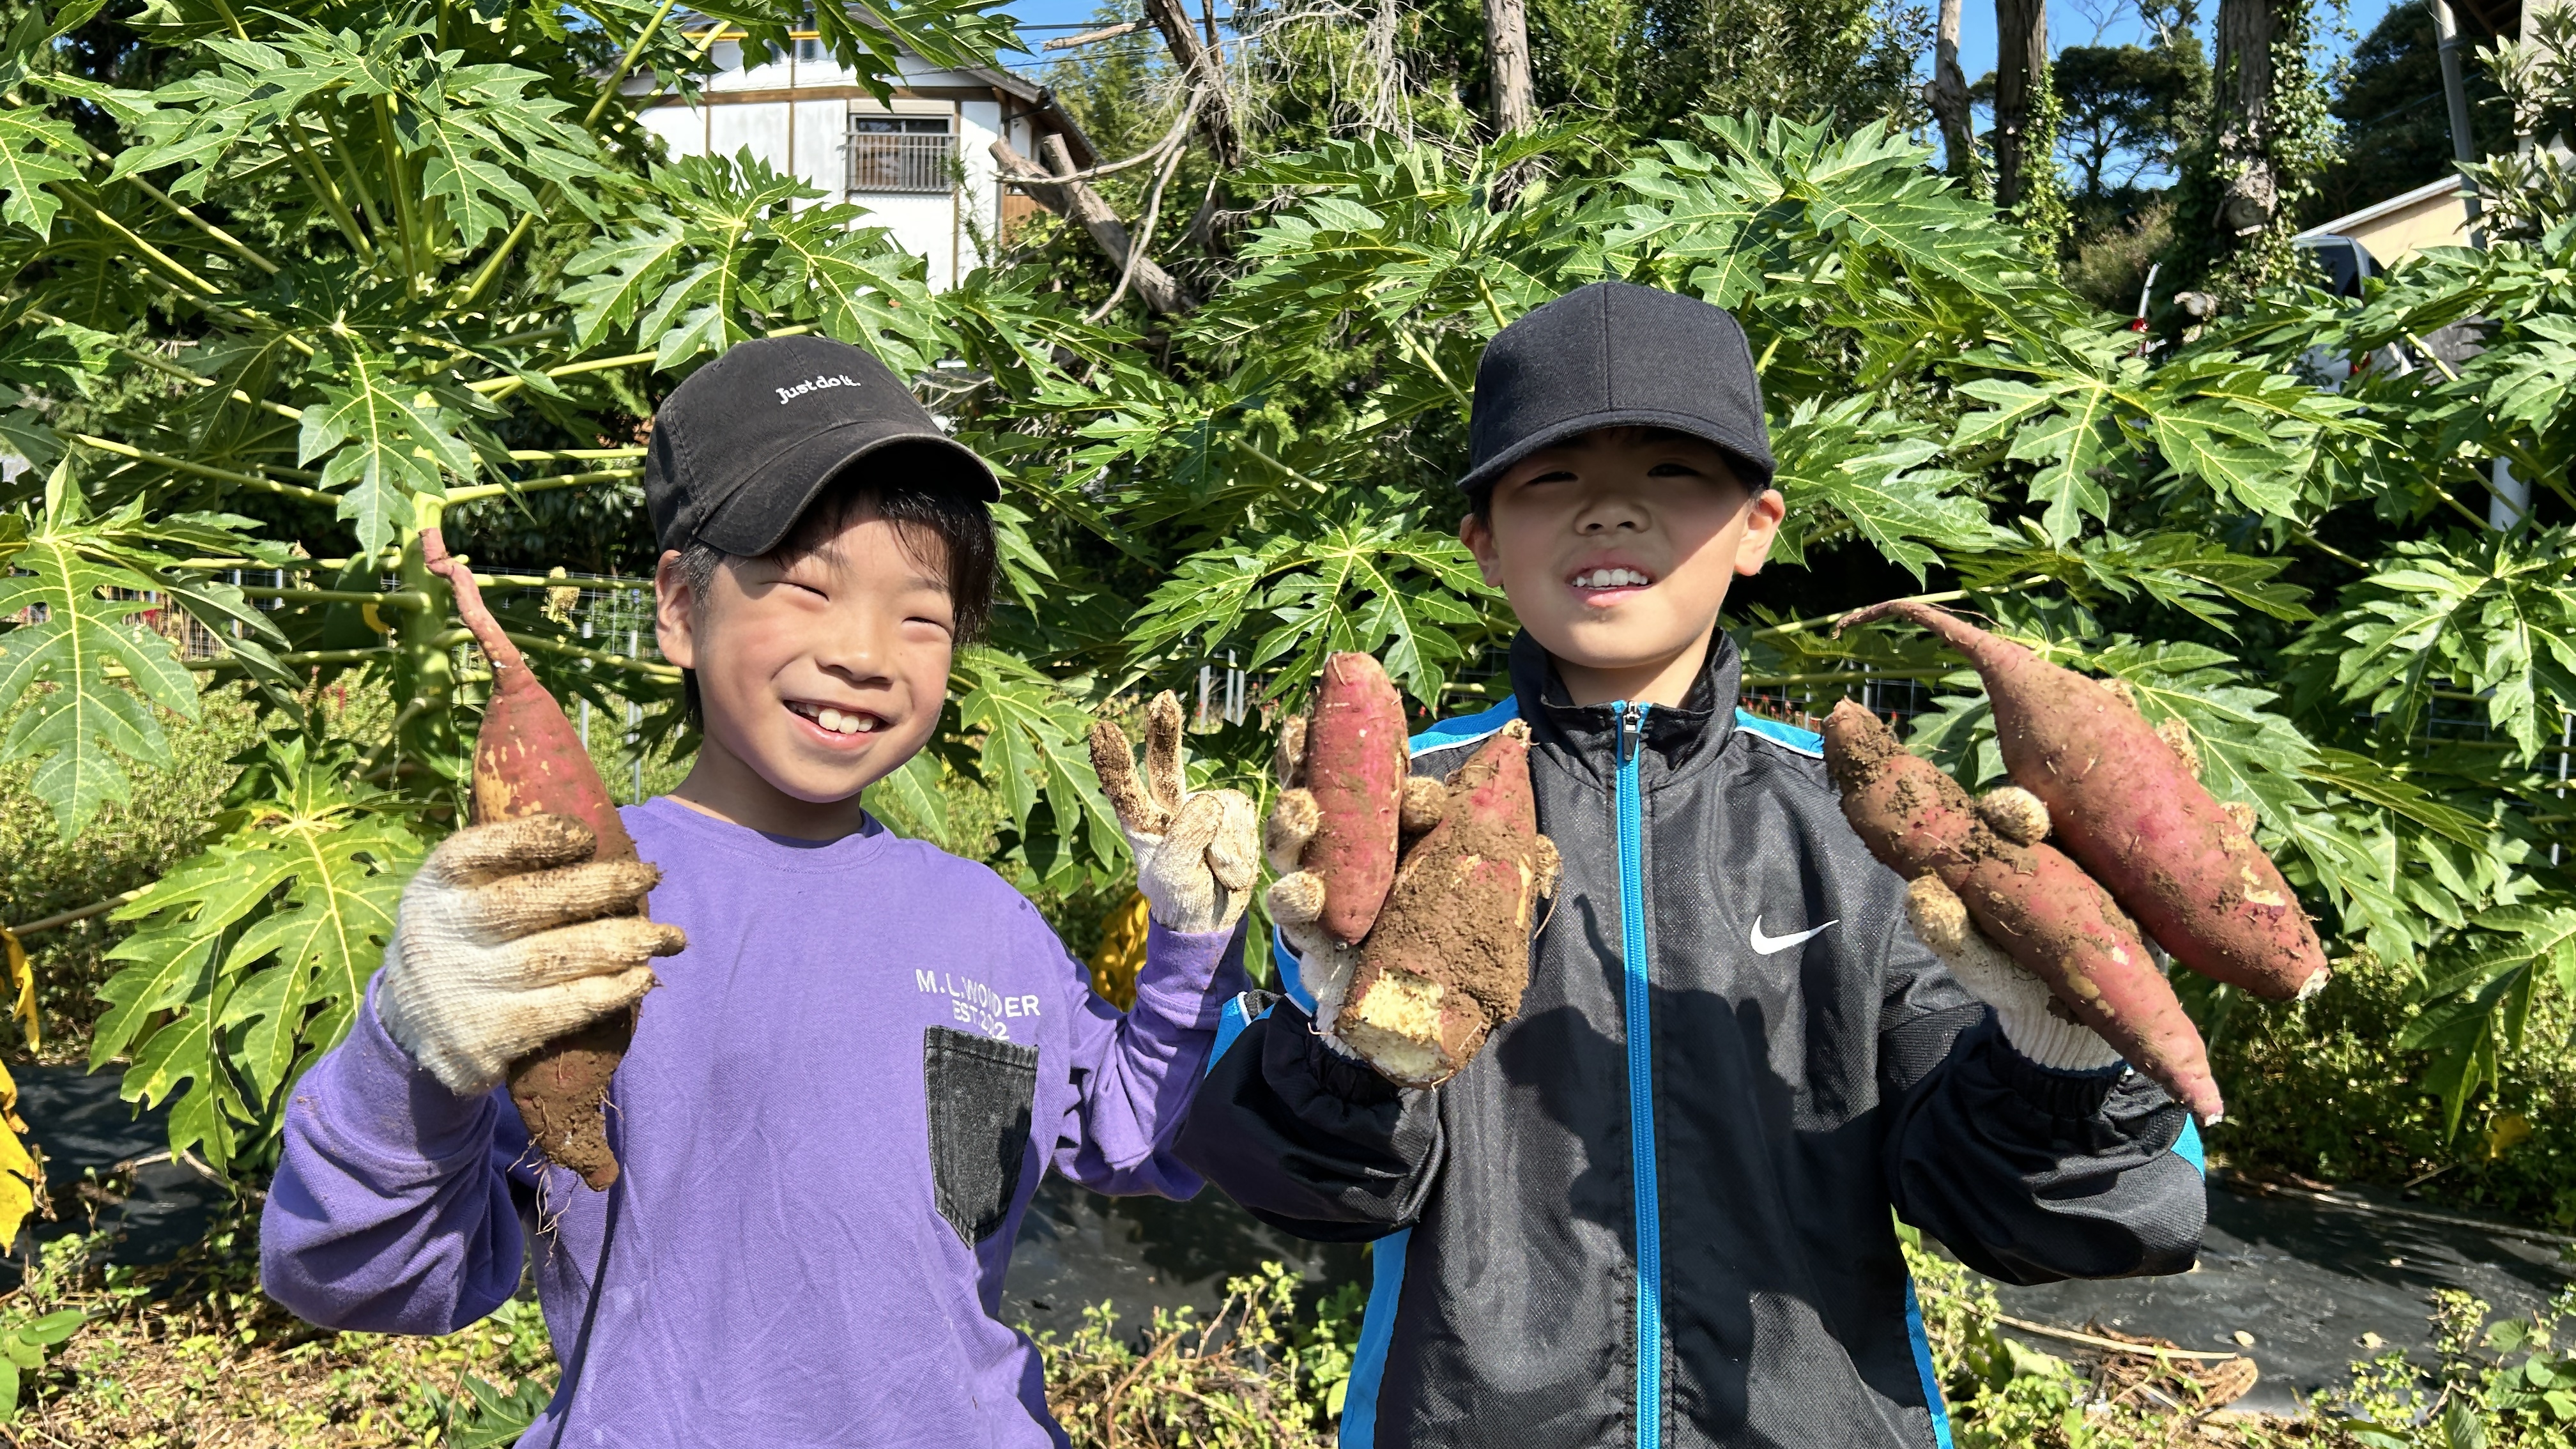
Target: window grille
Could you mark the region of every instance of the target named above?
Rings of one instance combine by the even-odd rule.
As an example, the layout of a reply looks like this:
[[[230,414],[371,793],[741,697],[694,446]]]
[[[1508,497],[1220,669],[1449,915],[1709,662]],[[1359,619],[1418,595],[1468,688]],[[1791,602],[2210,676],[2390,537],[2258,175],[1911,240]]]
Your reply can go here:
[[[848,139],[848,190],[853,192],[946,193],[952,189],[956,138],[950,134],[946,118],[894,118],[878,116],[852,116]]]

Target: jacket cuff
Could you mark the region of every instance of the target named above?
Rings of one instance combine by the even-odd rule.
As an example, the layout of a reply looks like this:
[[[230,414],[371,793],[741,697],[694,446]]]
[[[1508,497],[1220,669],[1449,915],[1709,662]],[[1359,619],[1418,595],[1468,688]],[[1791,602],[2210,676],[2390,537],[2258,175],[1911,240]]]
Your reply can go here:
[[[1245,927],[1240,923],[1223,930],[1201,933],[1182,933],[1151,921],[1148,928],[1144,967],[1137,973],[1135,1007],[1183,1028],[1212,1031],[1218,1026],[1225,1003],[1249,986],[1240,960]]]
[[[1306,1030],[1302,1033],[1309,1070],[1324,1093],[1353,1106],[1370,1107],[1400,1101],[1410,1089],[1400,1087],[1360,1060],[1336,1048],[1308,1019]]]
[[[440,1178],[450,1175],[457,1162],[487,1153],[494,1132],[498,1091],[462,1098],[416,1062],[384,1031],[375,1007],[381,972],[372,979],[347,1037],[297,1085],[293,1098],[308,1114],[314,1128],[348,1152],[400,1177]]]
[[[2016,1049],[1992,1017],[1981,1030],[1992,1034],[1987,1053],[1992,1070],[2000,1081],[2038,1109],[2058,1118],[2088,1118],[2100,1114],[2111,1093],[2132,1070],[2125,1062],[2090,1070],[2062,1070],[2039,1065]]]

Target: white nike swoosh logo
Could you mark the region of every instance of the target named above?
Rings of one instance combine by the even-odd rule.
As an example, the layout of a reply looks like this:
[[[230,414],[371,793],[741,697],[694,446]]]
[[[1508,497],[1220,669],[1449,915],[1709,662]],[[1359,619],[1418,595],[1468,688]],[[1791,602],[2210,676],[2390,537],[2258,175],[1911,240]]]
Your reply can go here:
[[[1809,940],[1834,925],[1838,924],[1838,918],[1804,931],[1789,935],[1776,937],[1765,935],[1758,915],[1751,933],[1750,943],[1755,953],[1763,955],[1773,954]]]

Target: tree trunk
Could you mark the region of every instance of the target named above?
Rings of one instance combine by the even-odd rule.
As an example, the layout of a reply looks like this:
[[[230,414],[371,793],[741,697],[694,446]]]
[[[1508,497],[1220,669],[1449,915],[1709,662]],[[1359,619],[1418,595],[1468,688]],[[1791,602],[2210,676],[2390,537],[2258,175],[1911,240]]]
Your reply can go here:
[[[1964,0],[1940,0],[1933,75],[1923,88],[1924,100],[1938,121],[1944,140],[1946,173],[1976,190],[1979,184],[1979,164],[1975,149],[1969,89],[1957,57]]]
[[[1223,72],[1179,0],[1146,0],[1145,12],[1166,41],[1167,48],[1184,75],[1209,93],[1199,112],[1199,124],[1221,169],[1231,170],[1241,163],[1240,138]]]
[[[2021,199],[2027,166],[2050,164],[2050,158],[2026,155],[2033,90],[2048,61],[2045,0],[1997,0],[1998,54],[1996,76],[1995,123],[1992,135],[1996,166],[1995,199],[1998,208],[2009,209]]]
[[[1494,100],[1494,119],[1497,136],[1535,129],[1536,113],[1524,0],[1484,0],[1484,14]]]
[[[1077,170],[1061,137],[1051,134],[1041,140],[1040,149],[1049,169],[1042,169],[1013,150],[1005,139],[996,138],[990,149],[1006,181],[1050,209],[1075,219],[1114,266],[1126,269],[1131,244],[1128,232],[1109,206],[1085,180],[1053,181],[1050,176],[1066,176]],[[1196,303],[1169,274],[1148,256],[1136,257],[1129,286],[1153,313],[1169,315],[1189,311]]]
[[[2279,181],[2273,162],[2271,102],[2274,86],[2272,47],[2278,29],[2272,0],[2221,0],[2217,23],[2217,55],[2213,91],[2217,136],[2217,155],[2225,191],[2219,214],[2222,228],[2234,236],[2243,236],[2263,228],[2278,207]]]

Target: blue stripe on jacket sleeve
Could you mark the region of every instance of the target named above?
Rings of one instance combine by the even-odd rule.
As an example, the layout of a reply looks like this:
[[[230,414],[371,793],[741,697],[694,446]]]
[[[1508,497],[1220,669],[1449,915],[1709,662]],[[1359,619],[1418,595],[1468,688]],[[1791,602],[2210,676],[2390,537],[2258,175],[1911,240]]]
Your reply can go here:
[[[1498,731],[1505,724],[1518,717],[1516,697],[1507,697],[1501,703],[1478,713],[1438,722],[1422,733],[1412,737],[1409,743],[1409,753],[1417,755],[1442,748],[1474,742]]]
[[[1818,733],[1765,718],[1740,708],[1735,712],[1735,724],[1738,729],[1764,738],[1798,753],[1817,758],[1822,758],[1822,738]]]
[[[1214,1066],[1250,1025],[1268,1015],[1268,1007],[1256,1012],[1251,1010],[1250,993],[1239,993],[1226,1002],[1221,1011],[1214,1042],[1202,1073],[1212,1072]]]

